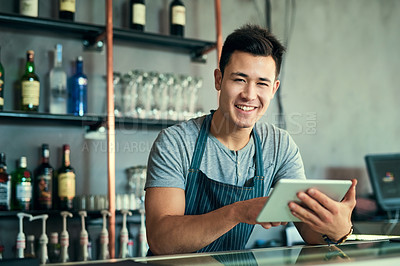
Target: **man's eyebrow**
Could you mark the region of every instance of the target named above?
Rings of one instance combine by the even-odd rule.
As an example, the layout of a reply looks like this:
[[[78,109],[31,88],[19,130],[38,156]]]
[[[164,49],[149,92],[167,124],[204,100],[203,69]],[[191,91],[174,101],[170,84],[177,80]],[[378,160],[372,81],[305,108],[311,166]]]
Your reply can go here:
[[[248,77],[248,75],[244,73],[240,72],[235,72],[231,73],[231,76],[235,76]]]
[[[259,80],[267,82],[270,82],[271,84],[271,80],[267,78],[264,78],[260,77]]]
[[[232,75],[230,76],[236,76],[247,77],[245,78],[250,77],[246,74],[241,72],[234,72],[230,74]],[[267,78],[261,77],[257,78],[261,81],[267,82],[271,82],[271,80]]]

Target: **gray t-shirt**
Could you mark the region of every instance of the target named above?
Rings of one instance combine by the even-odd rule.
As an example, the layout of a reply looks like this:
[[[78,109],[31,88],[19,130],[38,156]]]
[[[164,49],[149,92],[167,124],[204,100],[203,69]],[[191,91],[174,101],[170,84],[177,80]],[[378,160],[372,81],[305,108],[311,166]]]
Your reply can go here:
[[[147,171],[147,179],[145,188],[152,187],[172,187],[185,189],[188,172],[193,155],[196,142],[204,116],[172,126],[161,131],[154,143],[149,156]],[[200,170],[209,178],[227,184],[239,186],[245,186],[247,181],[251,180],[255,175],[255,144],[253,136],[245,147],[238,151],[233,151],[226,147],[213,136],[209,134],[200,167]],[[265,183],[268,184],[270,179],[273,179],[273,186],[280,178],[305,179],[304,167],[298,147],[287,132],[272,125],[267,123],[256,123],[254,128],[260,137],[264,162],[264,169]]]

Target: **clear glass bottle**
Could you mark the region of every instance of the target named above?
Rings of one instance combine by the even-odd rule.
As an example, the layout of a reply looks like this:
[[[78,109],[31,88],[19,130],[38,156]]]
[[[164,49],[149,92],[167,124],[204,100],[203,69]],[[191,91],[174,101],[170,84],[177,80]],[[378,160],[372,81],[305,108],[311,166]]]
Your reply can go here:
[[[19,168],[15,170],[12,174],[12,210],[22,210],[26,211],[31,209],[32,195],[32,189],[31,172],[27,168],[27,159],[23,155],[20,160]]]
[[[67,77],[66,73],[62,67],[62,45],[57,43],[55,51],[55,59],[54,66],[49,73],[49,112],[53,114],[67,114],[67,101],[68,97],[67,92]]]
[[[184,5],[182,1],[180,0],[173,0],[170,5],[169,20],[170,18],[170,34],[175,36],[182,37],[184,36],[184,30],[186,22],[186,10]]]
[[[40,210],[48,210],[52,209],[52,198],[53,180],[53,176],[54,170],[49,163],[49,144],[42,144],[41,153],[41,162],[39,166],[35,169],[34,174],[34,203],[35,209]]]
[[[144,31],[146,22],[146,9],[145,0],[131,0],[130,3],[130,28],[133,29],[140,31]]]
[[[76,1],[74,0],[59,0],[59,18],[61,19],[73,21],[75,16],[76,10]]]
[[[70,84],[70,90],[69,109],[69,113],[71,113],[78,116],[82,116],[87,113],[87,90],[88,80],[86,76],[83,72],[83,60],[82,56],[79,56],[76,61],[76,73],[71,77]]]
[[[75,184],[75,170],[71,167],[70,158],[70,146],[66,144],[63,147],[63,163],[62,167],[58,171],[58,179],[57,177],[58,184],[57,188],[58,194],[59,208],[62,210],[73,210],[73,200],[75,196],[76,189]]]
[[[11,188],[11,178],[10,176],[7,172],[6,157],[5,153],[0,153],[0,211],[5,211],[10,210],[10,206]]]
[[[40,82],[38,77],[35,72],[34,57],[34,50],[27,50],[27,60],[25,68],[25,73],[21,79],[21,101],[22,99],[21,106],[23,111],[38,111],[39,107],[40,89]]]
[[[4,69],[2,64],[1,63],[1,46],[0,48],[0,111],[2,111],[4,107]]]

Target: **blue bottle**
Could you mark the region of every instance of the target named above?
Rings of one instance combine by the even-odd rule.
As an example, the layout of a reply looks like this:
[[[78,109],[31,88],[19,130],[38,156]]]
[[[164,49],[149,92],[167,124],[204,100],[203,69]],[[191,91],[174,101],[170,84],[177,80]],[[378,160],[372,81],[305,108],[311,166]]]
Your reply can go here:
[[[76,61],[76,73],[71,77],[70,82],[70,86],[69,109],[68,111],[74,115],[78,116],[82,116],[87,113],[87,85],[88,81],[86,76],[83,72],[83,61],[82,56],[79,56]]]

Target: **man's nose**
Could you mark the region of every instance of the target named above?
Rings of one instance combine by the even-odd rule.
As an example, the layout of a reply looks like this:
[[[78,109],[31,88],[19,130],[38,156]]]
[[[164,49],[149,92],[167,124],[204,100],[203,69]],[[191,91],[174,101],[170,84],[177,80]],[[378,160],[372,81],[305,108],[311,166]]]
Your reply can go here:
[[[247,100],[251,100],[256,99],[257,93],[257,91],[256,84],[249,82],[244,88],[244,89],[241,94],[242,98],[246,99]]]

